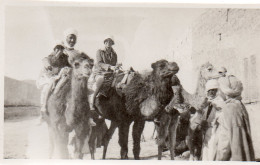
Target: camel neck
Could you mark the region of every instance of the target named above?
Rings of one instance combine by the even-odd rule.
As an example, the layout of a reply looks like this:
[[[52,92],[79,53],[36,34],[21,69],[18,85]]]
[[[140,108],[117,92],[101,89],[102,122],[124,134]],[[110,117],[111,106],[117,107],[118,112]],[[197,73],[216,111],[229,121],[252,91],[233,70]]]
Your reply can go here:
[[[71,82],[72,88],[72,95],[76,95],[74,96],[80,98],[82,94],[83,96],[84,94],[84,98],[85,97],[87,90],[87,83],[88,79],[85,77],[78,78],[76,75],[72,74],[72,78]]]

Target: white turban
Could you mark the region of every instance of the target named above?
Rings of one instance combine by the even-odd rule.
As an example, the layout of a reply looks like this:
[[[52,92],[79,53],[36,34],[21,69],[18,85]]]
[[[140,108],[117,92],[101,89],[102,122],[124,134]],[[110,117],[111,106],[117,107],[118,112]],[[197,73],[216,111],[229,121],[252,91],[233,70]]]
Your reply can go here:
[[[218,89],[219,85],[217,80],[215,79],[210,79],[212,80],[208,80],[205,86],[206,90],[206,92],[207,92],[212,89]]]
[[[77,38],[78,34],[77,30],[76,30],[72,28],[69,28],[65,30],[64,33],[64,38],[65,38],[71,34],[74,34]]]
[[[219,89],[227,96],[233,98],[240,96],[241,96],[242,90],[243,92],[243,86],[242,82],[235,77],[236,76],[230,75],[226,77],[222,77],[218,79],[219,85]]]
[[[67,37],[72,34],[76,36],[76,38],[78,38],[78,34],[77,30],[73,29],[74,28],[70,28],[64,31],[64,44],[66,47],[71,48],[68,44],[66,40],[67,40]]]

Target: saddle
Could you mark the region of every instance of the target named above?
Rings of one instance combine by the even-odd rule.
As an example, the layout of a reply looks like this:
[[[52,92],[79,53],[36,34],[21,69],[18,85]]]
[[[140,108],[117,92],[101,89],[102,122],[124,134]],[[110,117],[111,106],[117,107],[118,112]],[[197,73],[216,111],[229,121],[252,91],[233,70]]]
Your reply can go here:
[[[121,70],[114,73],[107,73],[104,77],[105,80],[102,86],[99,91],[98,95],[102,95],[107,96],[110,94],[111,89],[115,89],[118,95],[123,96],[123,92],[122,91],[125,86],[130,83],[135,74],[135,70],[134,72],[133,68],[130,68],[130,70],[124,71]]]

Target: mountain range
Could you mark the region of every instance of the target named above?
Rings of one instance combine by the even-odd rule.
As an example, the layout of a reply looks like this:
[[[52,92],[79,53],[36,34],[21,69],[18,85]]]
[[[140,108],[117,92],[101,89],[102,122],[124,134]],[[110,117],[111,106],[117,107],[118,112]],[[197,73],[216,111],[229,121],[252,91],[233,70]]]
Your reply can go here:
[[[22,81],[11,78],[5,76],[4,79],[4,105],[7,106],[39,106],[40,104],[40,91],[41,90],[37,89],[35,80],[26,80]]]

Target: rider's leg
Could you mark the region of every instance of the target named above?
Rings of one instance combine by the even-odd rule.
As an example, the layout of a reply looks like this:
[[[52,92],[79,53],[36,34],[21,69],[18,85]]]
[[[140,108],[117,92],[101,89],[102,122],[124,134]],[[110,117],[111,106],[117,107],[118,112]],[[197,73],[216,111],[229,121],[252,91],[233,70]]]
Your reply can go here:
[[[96,124],[93,119],[95,114],[96,114],[94,105],[95,99],[96,96],[104,81],[104,76],[100,75],[93,76],[93,75],[88,79],[90,79],[88,84],[88,88],[89,88],[91,94],[88,97],[90,108],[90,114],[91,114],[89,119],[90,125],[95,126],[96,126]]]
[[[52,83],[48,84],[46,84],[43,88],[41,92],[41,105],[40,114],[39,121],[38,125],[41,125],[44,120],[44,115],[46,114],[47,108],[47,104],[48,98],[51,92],[52,88]]]
[[[98,75],[95,76],[95,81],[92,87],[93,94],[91,91],[91,95],[90,93],[89,97],[90,110],[95,110],[94,106],[95,98],[104,81],[104,76]]]
[[[43,95],[42,101],[42,105],[41,112],[46,113],[47,109],[47,102],[50,95],[52,91],[53,85],[53,83],[50,83],[47,85],[46,86],[43,90],[42,93],[43,91],[42,95]]]

